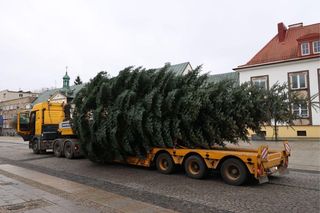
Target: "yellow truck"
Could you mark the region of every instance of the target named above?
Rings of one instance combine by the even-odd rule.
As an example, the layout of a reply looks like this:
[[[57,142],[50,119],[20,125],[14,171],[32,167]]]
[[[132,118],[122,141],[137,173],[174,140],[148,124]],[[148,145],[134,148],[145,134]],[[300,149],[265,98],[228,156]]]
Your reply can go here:
[[[147,167],[156,166],[157,170],[164,174],[172,174],[175,170],[176,166],[182,166],[189,177],[199,179],[204,178],[207,174],[209,170],[219,170],[223,180],[227,183],[233,185],[240,185],[246,182],[249,177],[251,176],[263,183],[268,181],[268,176],[276,172],[284,173],[287,172],[288,162],[288,158],[290,155],[291,149],[288,142],[283,142],[284,146],[283,150],[270,150],[267,145],[262,145],[257,149],[232,148],[222,147],[212,147],[212,149],[190,149],[185,147],[179,146],[172,148],[162,148],[156,147],[152,148],[145,158],[141,158],[134,156],[127,157],[123,163],[134,165]],[[73,132],[70,123],[66,118],[70,118],[68,109],[71,109],[64,104],[58,103],[43,102],[35,105],[31,111],[23,111],[18,113],[17,132],[23,137],[25,141],[29,141],[29,147],[37,154],[49,150],[53,150],[54,156],[59,157],[65,156],[70,159],[82,156],[81,149],[77,136]]]

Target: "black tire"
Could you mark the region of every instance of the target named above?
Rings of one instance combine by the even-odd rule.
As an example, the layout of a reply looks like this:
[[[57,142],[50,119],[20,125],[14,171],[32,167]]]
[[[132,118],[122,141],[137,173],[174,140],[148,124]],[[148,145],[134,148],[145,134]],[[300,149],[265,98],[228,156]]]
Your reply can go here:
[[[58,140],[54,142],[53,147],[53,151],[55,156],[59,158],[63,156],[63,151],[62,142]]]
[[[40,150],[39,143],[37,139],[34,139],[32,143],[32,149],[34,154],[40,154]]]
[[[193,156],[188,157],[185,162],[184,165],[185,170],[188,176],[195,179],[201,179],[206,177],[208,169],[204,161],[201,157],[196,155],[191,155]]]
[[[234,158],[230,158],[223,162],[223,163],[220,169],[221,175],[224,181],[228,184],[233,185],[237,185],[235,186],[241,185],[247,181],[248,179],[248,171],[246,167],[243,163],[243,162],[239,160]]]
[[[74,155],[72,143],[71,141],[67,141],[66,143],[65,141],[64,148],[64,156],[69,159],[73,159],[74,157]]]
[[[170,174],[174,172],[175,170],[175,165],[171,157],[168,153],[162,153],[157,156],[156,163],[157,170],[161,173],[166,174]]]

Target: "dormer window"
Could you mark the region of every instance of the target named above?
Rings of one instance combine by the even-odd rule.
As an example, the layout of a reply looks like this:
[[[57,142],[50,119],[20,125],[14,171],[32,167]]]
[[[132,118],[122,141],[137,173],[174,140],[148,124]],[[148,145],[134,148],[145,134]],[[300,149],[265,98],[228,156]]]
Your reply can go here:
[[[310,55],[319,54],[320,52],[320,33],[311,33],[302,36],[297,39],[298,44],[300,48],[299,49],[299,56],[306,56]]]
[[[313,46],[313,52],[314,54],[319,53],[320,53],[320,40],[312,42]]]
[[[301,54],[302,56],[307,55],[311,54],[310,53],[309,43],[308,42],[304,42],[302,43],[301,44]]]

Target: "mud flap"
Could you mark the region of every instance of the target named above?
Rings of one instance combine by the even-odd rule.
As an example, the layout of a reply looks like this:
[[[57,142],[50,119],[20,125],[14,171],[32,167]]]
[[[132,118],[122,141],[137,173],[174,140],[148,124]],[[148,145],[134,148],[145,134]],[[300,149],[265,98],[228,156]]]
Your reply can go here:
[[[269,182],[268,176],[263,176],[258,178],[259,182],[259,184],[261,184]]]

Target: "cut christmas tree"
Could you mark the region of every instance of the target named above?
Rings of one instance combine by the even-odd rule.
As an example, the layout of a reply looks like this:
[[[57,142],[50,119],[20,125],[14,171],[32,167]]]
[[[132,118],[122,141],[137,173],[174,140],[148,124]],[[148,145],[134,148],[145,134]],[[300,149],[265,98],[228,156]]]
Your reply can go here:
[[[240,140],[248,141],[248,130],[259,131],[262,125],[270,121],[270,103],[268,102],[269,92],[246,84],[235,86],[234,82],[224,81],[217,83],[207,83],[208,76],[199,74],[201,66],[185,75],[177,75],[170,71],[170,64],[160,69],[149,69],[129,67],[119,72],[117,77],[109,77],[106,72],[101,72],[85,86],[77,95],[74,101],[76,107],[73,114],[73,128],[79,137],[82,148],[86,156],[90,159],[97,162],[108,162],[114,160],[125,160],[127,156],[137,156],[143,158],[154,147],[164,147],[169,148],[181,146],[191,148],[211,149],[215,145],[223,146],[227,143],[236,143]]]

